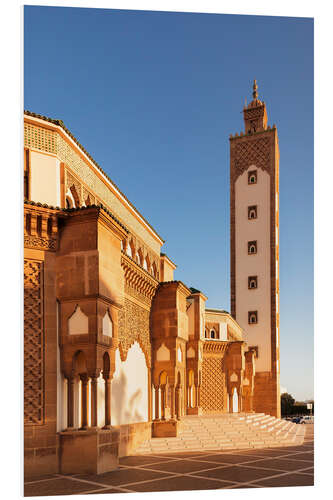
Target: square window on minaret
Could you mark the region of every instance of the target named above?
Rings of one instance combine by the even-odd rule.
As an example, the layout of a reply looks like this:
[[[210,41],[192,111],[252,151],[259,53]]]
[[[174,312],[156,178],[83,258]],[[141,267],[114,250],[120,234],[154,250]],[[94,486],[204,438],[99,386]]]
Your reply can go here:
[[[257,276],[251,276],[249,277],[248,278],[248,289],[256,289],[258,285],[258,283]]]
[[[256,311],[249,311],[248,314],[248,323],[251,324],[257,324],[258,322],[258,312]]]
[[[256,254],[257,252],[257,241],[249,241],[248,244],[248,254],[251,255]]]
[[[257,219],[257,206],[249,206],[248,209],[248,220]]]
[[[248,174],[248,184],[256,184],[257,182],[257,172],[256,170],[254,171],[249,171]]]

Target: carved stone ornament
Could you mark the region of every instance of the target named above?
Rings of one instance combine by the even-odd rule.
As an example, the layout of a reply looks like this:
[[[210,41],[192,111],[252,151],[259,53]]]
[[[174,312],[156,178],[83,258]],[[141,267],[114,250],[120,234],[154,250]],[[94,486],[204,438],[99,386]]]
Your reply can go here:
[[[119,311],[119,321],[118,325],[119,331],[119,344],[120,354],[122,361],[125,361],[127,356],[128,351],[132,344],[136,341],[139,343],[146,357],[147,366],[151,367],[151,348],[149,328],[149,322],[150,312],[129,300],[125,298],[124,308]]]
[[[38,261],[26,260],[24,262],[24,422],[27,424],[42,424],[44,421],[44,332],[43,309],[43,263]]]
[[[55,251],[57,248],[57,239],[51,238],[44,238],[36,236],[24,235],[24,247],[29,248],[34,248],[44,250],[48,250]]]

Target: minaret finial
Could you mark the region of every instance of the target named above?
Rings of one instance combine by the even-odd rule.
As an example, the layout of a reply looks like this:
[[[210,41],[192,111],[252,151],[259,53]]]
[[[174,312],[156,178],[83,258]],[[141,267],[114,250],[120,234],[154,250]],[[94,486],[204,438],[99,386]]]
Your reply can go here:
[[[254,80],[253,87],[253,99],[257,99],[258,98],[258,94],[257,90],[258,88],[256,80]]]

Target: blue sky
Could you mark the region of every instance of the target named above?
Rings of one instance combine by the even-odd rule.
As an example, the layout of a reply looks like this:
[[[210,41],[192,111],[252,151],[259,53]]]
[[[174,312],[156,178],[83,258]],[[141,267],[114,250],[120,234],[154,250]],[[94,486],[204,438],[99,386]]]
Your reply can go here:
[[[250,101],[253,78],[258,80],[259,97],[266,102],[269,124],[277,124],[280,147],[280,273],[281,351],[281,384],[298,399],[313,397],[313,20],[303,18],[150,12],[74,8],[24,7],[24,107],[37,113],[61,119],[95,159],[166,241],[163,249],[178,266],[174,277],[201,290],[208,296],[207,306],[230,310],[229,250],[229,134],[243,130],[242,110],[245,98]]]

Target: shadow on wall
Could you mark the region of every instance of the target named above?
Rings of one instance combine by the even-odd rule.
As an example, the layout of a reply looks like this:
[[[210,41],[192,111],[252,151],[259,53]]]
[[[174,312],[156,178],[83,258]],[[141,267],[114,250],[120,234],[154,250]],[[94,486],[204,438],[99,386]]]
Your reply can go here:
[[[119,425],[147,421],[148,419],[148,375],[144,355],[139,345],[136,342],[129,350],[126,361],[122,363],[118,349],[116,353],[116,371],[112,383],[111,395],[112,399],[112,425]]]
[[[113,406],[112,417],[114,417],[115,425],[139,422],[144,421],[145,419],[143,414],[139,412],[138,408],[144,392],[138,388],[135,393],[128,399],[128,387],[127,378],[124,370],[121,370],[120,376],[112,381],[112,400]]]

